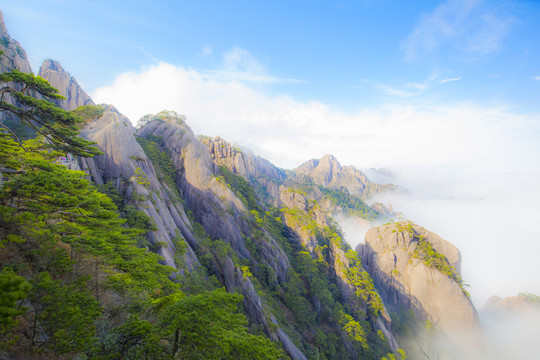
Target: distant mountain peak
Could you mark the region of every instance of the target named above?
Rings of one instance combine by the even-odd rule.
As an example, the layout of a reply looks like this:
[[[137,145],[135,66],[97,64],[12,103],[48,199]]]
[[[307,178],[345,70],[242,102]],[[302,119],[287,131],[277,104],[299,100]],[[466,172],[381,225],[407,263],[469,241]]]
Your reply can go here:
[[[59,90],[60,94],[67,98],[64,100],[56,100],[57,105],[66,110],[73,110],[82,105],[95,105],[95,104],[87,93],[83,90],[74,77],[69,74],[60,64],[58,61],[50,59],[46,59],[40,67],[38,75],[42,77],[50,83],[51,85]]]

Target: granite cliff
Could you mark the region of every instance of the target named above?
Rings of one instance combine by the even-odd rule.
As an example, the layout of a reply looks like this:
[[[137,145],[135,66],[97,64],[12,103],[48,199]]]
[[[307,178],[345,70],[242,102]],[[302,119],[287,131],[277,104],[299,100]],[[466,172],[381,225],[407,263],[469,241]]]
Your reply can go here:
[[[396,313],[406,314],[412,312],[416,321],[427,323],[455,343],[456,347],[473,342],[479,343],[480,329],[477,313],[464,286],[461,276],[461,255],[458,249],[450,243],[431,232],[411,222],[403,221],[371,228],[365,235],[365,243],[359,245],[356,249],[368,271],[371,275],[386,305]]]
[[[391,315],[401,316],[403,309],[412,310],[418,323],[427,320],[444,332],[476,331],[478,327],[476,312],[463,288],[460,272],[461,258],[458,249],[434,234],[416,225],[386,225],[369,230],[364,244],[355,251],[351,249],[335,215],[346,216],[368,224],[395,216],[393,210],[383,204],[368,205],[365,201],[377,192],[396,191],[395,185],[373,183],[359,170],[351,166],[342,166],[332,154],[308,162],[293,170],[283,170],[267,161],[220,138],[196,137],[184,117],[168,110],[148,117],[138,129],[112,105],[96,105],[72,76],[53,60],[45,60],[39,73],[67,98],[55,103],[66,110],[91,109],[94,115],[86,120],[79,135],[94,142],[103,154],[90,158],[69,158],[69,168],[83,171],[99,190],[114,199],[119,212],[129,224],[144,224],[144,240],[138,245],[161,256],[161,262],[173,268],[175,281],[197,276],[208,284],[215,279],[230,292],[243,294],[243,311],[249,318],[252,329],[279,343],[291,359],[378,359],[399,352]],[[2,22],[0,29],[4,54],[1,61],[3,72],[15,69],[31,73],[24,50],[10,38]],[[444,267],[431,266],[427,257],[432,251]]]
[[[47,58],[42,64],[39,70],[38,75],[45,79],[54,87],[60,90],[60,94],[67,99],[61,100],[55,100],[55,103],[62,108],[66,110],[73,110],[82,105],[95,105],[94,103],[85,91],[80,87],[75,78],[65,71],[58,62]]]

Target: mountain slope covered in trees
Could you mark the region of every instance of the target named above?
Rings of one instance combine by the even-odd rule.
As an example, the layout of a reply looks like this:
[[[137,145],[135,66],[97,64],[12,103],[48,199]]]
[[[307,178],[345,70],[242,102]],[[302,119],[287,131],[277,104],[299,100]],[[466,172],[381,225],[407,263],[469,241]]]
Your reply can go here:
[[[194,359],[406,359],[399,341],[429,317],[419,310],[409,325],[399,317],[400,331],[395,331],[392,318],[403,313],[380,295],[357,252],[350,248],[334,216],[347,216],[364,221],[389,221],[395,214],[382,204],[366,205],[366,197],[381,191],[396,191],[396,186],[371,183],[357,168],[341,166],[332,155],[310,161],[295,170],[284,170],[219,138],[197,137],[187,124],[185,116],[168,111],[143,117],[136,128],[111,105],[96,105],[57,62],[47,60],[40,69],[41,78],[33,75],[26,61],[2,24],[2,83],[6,86],[0,104],[2,127],[0,134],[0,164],[4,180],[0,192],[0,326],[0,358]],[[440,262],[450,264],[445,256],[430,248]],[[64,101],[47,81],[58,85]],[[456,282],[453,277],[445,276],[445,281]]]

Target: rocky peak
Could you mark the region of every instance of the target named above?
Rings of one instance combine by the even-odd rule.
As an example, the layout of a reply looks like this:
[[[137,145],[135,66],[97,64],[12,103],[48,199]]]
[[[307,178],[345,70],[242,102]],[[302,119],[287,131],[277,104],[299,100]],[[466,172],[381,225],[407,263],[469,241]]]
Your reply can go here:
[[[341,190],[346,189],[350,194],[365,198],[374,192],[395,189],[394,185],[381,185],[370,182],[364,173],[352,166],[342,166],[336,158],[332,155],[326,154],[320,160],[312,159],[293,170],[297,177],[305,176],[309,178],[316,184],[335,190]]]
[[[61,100],[55,100],[56,104],[66,110],[73,110],[82,105],[95,105],[89,95],[83,90],[74,77],[64,70],[60,63],[54,60],[46,59],[42,64],[39,70],[39,75],[50,83],[54,87],[58,89],[61,95],[62,95],[67,99]]]
[[[464,289],[459,270],[461,261],[460,251],[447,241],[417,225],[410,223],[385,224],[372,228],[365,234],[365,242],[356,248],[366,268],[373,278],[376,286],[386,304],[396,311],[412,310],[419,321],[429,321],[446,335],[456,340],[464,334],[471,334],[471,338],[476,335],[479,327],[477,313]]]
[[[4,51],[4,55],[0,57],[0,72],[7,72],[13,69],[16,69],[22,72],[28,73],[32,73],[32,71],[25,51],[17,41],[11,38],[5,25],[2,12],[0,10],[0,50]]]

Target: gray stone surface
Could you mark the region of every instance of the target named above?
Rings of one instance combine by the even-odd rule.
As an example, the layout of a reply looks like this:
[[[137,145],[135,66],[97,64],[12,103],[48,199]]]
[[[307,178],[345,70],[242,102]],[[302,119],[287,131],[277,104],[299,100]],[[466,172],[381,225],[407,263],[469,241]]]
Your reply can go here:
[[[56,60],[46,59],[41,66],[38,75],[48,81],[54,88],[58,89],[60,94],[66,98],[65,100],[54,100],[54,102],[65,110],[73,110],[82,105],[95,105],[94,103],[87,93],[80,87],[75,78],[62,68],[62,67]]]
[[[178,238],[187,242],[186,252],[181,258],[189,271],[198,265],[198,261],[191,247],[195,245],[195,241],[191,231],[191,226],[180,202],[172,197],[170,191],[158,180],[153,165],[135,139],[134,130],[130,121],[112,106],[108,105],[105,112],[100,118],[88,123],[81,132],[81,136],[89,140],[96,142],[103,154],[90,159],[81,159],[81,169],[87,170],[93,181],[99,185],[111,181],[121,194],[125,194],[128,202],[152,218],[158,230],[150,233],[149,240],[154,244],[161,243],[166,245],[159,247],[158,253],[163,257],[166,265],[176,268],[175,259],[175,247],[173,239]],[[138,170],[140,175],[136,174]]]
[[[16,40],[12,39],[6,28],[4,21],[3,15],[0,11],[0,50],[4,51],[4,55],[0,57],[0,72],[6,72],[15,69],[27,73],[32,73],[26,52]]]
[[[475,336],[479,328],[476,310],[457,282],[446,274],[426,265],[419,259],[412,256],[417,244],[416,240],[406,231],[401,231],[393,224],[371,228],[365,236],[365,243],[359,245],[357,249],[364,265],[373,278],[376,286],[386,305],[396,310],[409,309],[413,310],[418,320],[428,320],[448,335],[470,333]],[[460,271],[461,257],[458,249],[448,242],[436,235],[416,225],[414,230],[432,244],[435,250],[446,257],[451,265]]]
[[[389,191],[393,191],[398,188],[390,184],[382,185],[370,182],[364,173],[352,166],[342,166],[336,158],[332,155],[326,154],[319,160],[315,159],[307,161],[293,171],[299,177],[305,176],[309,178],[316,184],[336,190],[346,189],[352,195],[356,195],[362,198],[366,198],[378,192]]]

